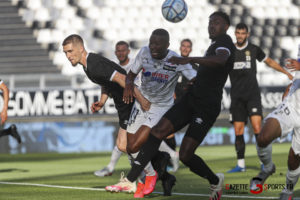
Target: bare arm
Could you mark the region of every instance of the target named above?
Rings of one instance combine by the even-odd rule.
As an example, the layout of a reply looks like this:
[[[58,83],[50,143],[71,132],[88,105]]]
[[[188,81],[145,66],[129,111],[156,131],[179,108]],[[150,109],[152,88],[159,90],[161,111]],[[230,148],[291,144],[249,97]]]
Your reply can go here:
[[[275,61],[272,59],[268,57],[264,62],[270,67],[276,70],[277,71],[281,72],[287,75],[290,80],[294,79],[293,78],[293,76],[287,71],[282,67]]]
[[[215,56],[197,57],[185,57],[187,58],[179,57],[173,57],[168,60],[170,62],[174,64],[179,64],[196,63],[201,65],[210,66],[221,66],[219,67],[225,66],[225,64],[227,60],[230,55],[228,51],[224,49],[218,49]]]
[[[3,98],[4,102],[2,111],[1,112],[1,124],[4,124],[7,119],[8,102],[9,100],[9,91],[7,87],[3,82],[1,85],[0,83],[0,88],[3,92]]]
[[[132,102],[133,102],[133,98],[134,96],[139,103],[140,103],[143,110],[149,110],[150,108],[151,103],[142,95],[136,86],[134,86],[134,80],[136,76],[136,74],[135,74],[130,71],[127,76],[124,75],[118,72],[116,72],[116,73],[112,80],[115,82],[117,82],[121,87],[125,88],[124,90],[123,97],[123,101],[128,104]],[[129,78],[131,79],[127,79],[127,77]],[[125,82],[126,79],[126,84]]]
[[[294,59],[289,58],[287,59],[286,60],[286,67],[292,71],[300,71],[300,62],[298,62],[298,61]]]
[[[108,95],[106,90],[105,87],[102,87],[101,89],[101,93],[100,100],[96,102],[93,103],[91,107],[91,111],[94,113],[97,112],[102,109],[102,108],[105,104],[108,98]]]

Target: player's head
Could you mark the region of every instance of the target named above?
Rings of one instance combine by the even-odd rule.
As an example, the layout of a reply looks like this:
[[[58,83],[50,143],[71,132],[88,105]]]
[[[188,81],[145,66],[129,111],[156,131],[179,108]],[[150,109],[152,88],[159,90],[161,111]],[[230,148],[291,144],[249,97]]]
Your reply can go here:
[[[168,52],[169,42],[169,32],[164,29],[157,29],[153,31],[150,37],[149,44],[149,46],[152,58],[157,59],[162,59],[166,56]]]
[[[182,57],[188,57],[189,55],[192,51],[192,41],[190,39],[186,38],[187,39],[183,39],[180,44],[180,52]]]
[[[225,13],[221,11],[217,11],[213,13],[212,13],[209,18],[209,22],[208,29],[210,39],[214,39],[221,35],[226,33],[230,25],[230,21],[229,16]]]
[[[235,29],[235,33],[237,44],[237,46],[242,46],[246,43],[248,36],[249,38],[249,33],[247,25],[243,23],[238,23],[240,24],[237,24]]]
[[[123,41],[120,41],[116,43],[115,48],[115,54],[117,58],[119,61],[120,65],[128,64],[127,63],[129,59],[128,56],[130,52],[129,45],[127,42]]]
[[[83,39],[78,35],[77,34],[73,34],[64,39],[64,40],[62,44],[64,53],[73,66],[75,66],[79,63],[80,63],[83,57],[83,52],[85,52]]]

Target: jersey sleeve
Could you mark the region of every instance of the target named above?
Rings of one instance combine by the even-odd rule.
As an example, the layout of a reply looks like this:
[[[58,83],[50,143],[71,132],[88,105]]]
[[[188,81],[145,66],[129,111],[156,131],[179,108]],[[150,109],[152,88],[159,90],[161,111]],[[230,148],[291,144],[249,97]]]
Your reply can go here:
[[[142,68],[143,55],[145,50],[145,47],[140,50],[135,58],[133,63],[131,64],[130,69],[133,73],[138,74]]]
[[[260,62],[265,60],[267,56],[266,55],[260,47],[256,46],[255,45],[257,53],[256,59]]]
[[[177,68],[177,71],[181,72],[188,80],[190,80],[195,77],[197,73],[196,70],[194,70],[191,64],[187,64],[183,65],[179,65]]]
[[[216,46],[215,53],[217,53],[217,50],[221,50],[220,49],[228,51],[229,55],[231,55],[233,50],[232,47],[232,42],[230,38],[228,37],[222,37],[222,38],[216,41]]]

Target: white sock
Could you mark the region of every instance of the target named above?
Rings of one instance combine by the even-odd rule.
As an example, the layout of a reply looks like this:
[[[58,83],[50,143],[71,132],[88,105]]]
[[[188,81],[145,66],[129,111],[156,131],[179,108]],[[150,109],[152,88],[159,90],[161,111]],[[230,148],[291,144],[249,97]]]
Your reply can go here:
[[[259,147],[256,145],[257,153],[260,160],[264,165],[264,171],[269,172],[272,170],[273,163],[272,160],[272,143],[267,146],[268,147],[263,148]]]
[[[176,155],[176,151],[175,151],[171,148],[163,141],[162,140],[160,147],[159,146],[159,151],[161,151],[169,153],[169,154],[171,157],[175,157]]]
[[[119,159],[122,154],[122,152],[117,148],[119,147],[115,146],[112,152],[111,158],[110,162],[107,167],[111,172],[114,171],[115,166],[117,163]]]
[[[245,168],[245,159],[238,159],[237,161],[237,165],[242,168]]]
[[[146,176],[153,176],[155,175],[155,171],[150,161],[145,167],[144,170],[144,174],[145,172]],[[139,152],[131,154],[131,156],[135,159],[138,155]]]
[[[296,184],[300,175],[300,167],[296,168],[298,169],[292,170],[288,170],[286,176],[286,182],[287,186],[286,189],[292,192],[294,187]]]

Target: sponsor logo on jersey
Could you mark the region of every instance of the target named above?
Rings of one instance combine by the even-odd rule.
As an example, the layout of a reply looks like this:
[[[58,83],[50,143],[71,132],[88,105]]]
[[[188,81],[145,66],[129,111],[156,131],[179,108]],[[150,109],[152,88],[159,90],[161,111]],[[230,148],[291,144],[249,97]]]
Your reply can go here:
[[[176,69],[176,66],[175,65],[171,66],[173,65],[169,65],[165,64],[163,67],[164,70],[170,71],[174,71],[175,73]]]
[[[200,124],[204,121],[200,118],[196,118],[195,121],[196,123]]]
[[[152,73],[148,71],[147,71],[142,74],[146,77],[150,77],[151,75],[151,81],[155,81],[160,83],[164,83],[168,82],[169,76],[170,75],[154,72],[152,72]]]

